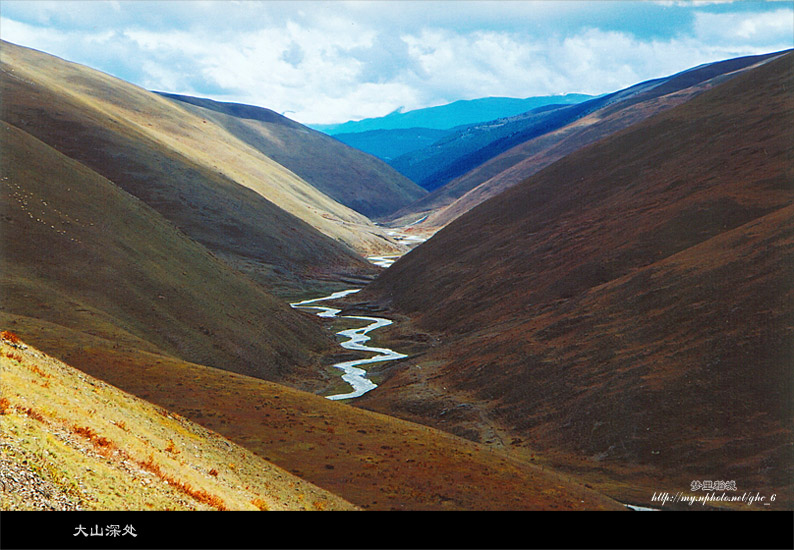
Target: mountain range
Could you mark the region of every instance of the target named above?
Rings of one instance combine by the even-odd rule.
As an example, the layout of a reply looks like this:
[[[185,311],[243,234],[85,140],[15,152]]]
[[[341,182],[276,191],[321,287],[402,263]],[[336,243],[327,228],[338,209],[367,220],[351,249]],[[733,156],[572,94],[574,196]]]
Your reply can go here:
[[[566,477],[451,434],[318,397],[337,381],[325,359],[336,353],[333,335],[315,318],[288,307],[292,299],[369,280],[380,270],[360,254],[405,250],[386,231],[317,187],[344,195],[332,170],[326,183],[313,185],[312,158],[301,161],[299,152],[331,155],[350,174],[369,174],[368,184],[386,199],[417,190],[381,162],[259,108],[247,108],[189,98],[169,99],[97,71],[2,41],[0,53],[2,242],[1,307],[3,380],[0,412],[3,416],[3,466],[26,484],[0,487],[4,508],[111,509],[542,509],[551,493],[561,509],[622,509],[621,504]],[[273,135],[293,146],[281,160],[304,177],[270,158]],[[14,495],[44,487],[50,500],[21,500]],[[309,136],[306,141],[288,135],[288,130]]]
[[[684,102],[742,71],[775,55],[769,54],[734,59],[708,64],[666,77],[640,83],[622,90],[568,106],[552,105],[515,116],[462,127],[423,149],[418,149],[388,161],[395,168],[432,192],[390,217],[412,219],[433,212],[425,225],[440,227],[474,206],[575,150],[666,109]]]
[[[337,124],[313,124],[313,128],[330,135],[357,133],[376,130],[395,130],[421,127],[426,129],[447,130],[457,127],[517,115],[547,105],[553,105],[578,103],[593,97],[585,94],[561,94],[550,96],[541,96],[524,98],[490,97],[455,101],[448,104],[406,111],[401,108],[383,117],[377,117]]]
[[[794,506],[792,408],[794,232],[793,52],[779,52],[707,64],[598,97],[573,95],[517,100],[486,98],[339,126],[322,133],[262,107],[147,90],[84,66],[3,41],[0,45],[0,256],[1,470],[27,482],[0,485],[3,508],[251,510],[627,510],[626,504],[655,508],[654,492],[689,490],[694,479],[733,479],[739,491],[777,495],[775,510]],[[392,347],[400,358],[371,365],[368,375],[377,387],[360,397],[338,401],[323,397],[346,383],[333,365],[362,357],[355,347],[340,347],[338,334],[374,314],[394,322],[373,332],[371,345]],[[353,287],[363,289],[330,303],[354,319],[320,317],[289,305]],[[712,502],[703,509],[747,509],[744,502]],[[691,510],[685,501],[665,507]]]

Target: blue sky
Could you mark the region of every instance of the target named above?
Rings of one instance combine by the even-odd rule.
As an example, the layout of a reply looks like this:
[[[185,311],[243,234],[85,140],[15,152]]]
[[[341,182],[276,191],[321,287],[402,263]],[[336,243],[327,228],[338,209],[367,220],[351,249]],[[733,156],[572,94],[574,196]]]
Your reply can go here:
[[[265,106],[304,123],[330,123],[384,115],[399,108],[412,109],[486,96],[524,97],[575,92],[598,94],[613,91],[641,81],[670,74],[710,61],[794,48],[794,1],[753,2],[609,1],[415,1],[239,1],[137,0],[73,2],[65,1],[0,0],[0,38],[90,66],[149,89],[182,93]]]

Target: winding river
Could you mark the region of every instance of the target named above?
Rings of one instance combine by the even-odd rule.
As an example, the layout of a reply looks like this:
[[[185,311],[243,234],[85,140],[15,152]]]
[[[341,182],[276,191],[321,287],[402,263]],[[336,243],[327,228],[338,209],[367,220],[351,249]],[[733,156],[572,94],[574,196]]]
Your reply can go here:
[[[344,349],[374,353],[377,354],[368,358],[342,362],[332,365],[344,371],[342,379],[352,386],[352,392],[327,396],[327,399],[336,400],[357,398],[378,386],[366,377],[367,371],[358,367],[362,365],[399,359],[407,357],[390,349],[371,347],[363,344],[371,339],[367,335],[370,331],[393,324],[391,320],[377,317],[353,316],[337,316],[342,310],[326,306],[310,305],[318,302],[334,300],[360,291],[362,289],[350,289],[336,292],[328,296],[291,303],[291,307],[298,309],[310,309],[319,310],[318,316],[325,318],[337,318],[361,320],[371,322],[364,327],[343,330],[336,333],[349,339],[340,344]]]
[[[407,357],[390,349],[371,347],[363,344],[371,339],[366,334],[376,329],[392,324],[392,320],[376,317],[354,316],[339,316],[341,309],[324,306],[312,305],[318,302],[332,301],[358,292],[362,289],[350,289],[337,292],[324,297],[306,300],[289,304],[296,309],[312,309],[320,311],[316,315],[325,318],[338,318],[368,321],[370,324],[363,327],[343,330],[337,333],[349,339],[339,344],[346,349],[373,353],[377,354],[369,358],[342,362],[332,365],[344,371],[342,379],[351,385],[353,392],[332,395],[325,398],[332,400],[339,400],[357,398],[378,386],[366,377],[367,372],[358,365],[362,365],[399,359]],[[658,509],[628,504],[623,503],[625,507],[633,511],[659,511]]]

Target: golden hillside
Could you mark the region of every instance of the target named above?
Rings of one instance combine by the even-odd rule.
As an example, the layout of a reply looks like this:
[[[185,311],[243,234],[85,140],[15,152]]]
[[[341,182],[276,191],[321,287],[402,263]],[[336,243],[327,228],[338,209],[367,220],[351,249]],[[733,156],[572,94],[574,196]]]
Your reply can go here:
[[[23,343],[12,333],[4,331],[0,340],[0,371],[3,375],[0,390],[0,474],[5,482],[0,485],[1,509],[8,510],[349,510],[356,508],[343,499],[300,479],[247,450],[181,416],[139,399],[50,357]]]

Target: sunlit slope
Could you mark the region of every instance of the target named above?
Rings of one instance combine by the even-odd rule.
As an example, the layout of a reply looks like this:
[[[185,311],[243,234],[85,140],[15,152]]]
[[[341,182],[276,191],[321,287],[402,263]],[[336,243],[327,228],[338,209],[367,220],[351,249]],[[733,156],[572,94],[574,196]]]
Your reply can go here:
[[[743,482],[744,489],[784,495],[791,507],[791,418],[794,252],[792,206],[794,195],[794,145],[793,56],[789,54],[738,76],[685,103],[568,156],[457,219],[391,267],[361,294],[411,315],[422,329],[438,333],[445,342],[431,353],[426,378],[461,400],[471,399],[532,447],[569,454],[594,475],[608,471],[622,482],[621,491],[639,487],[649,496],[660,479],[675,481],[678,490],[712,471]],[[381,409],[394,410],[418,394],[407,369],[384,384]]]
[[[3,429],[0,435],[0,467],[5,474],[0,489],[0,509],[11,510],[347,510],[355,508],[343,500],[287,472],[249,451],[181,416],[137,398],[50,357],[16,339],[13,333],[4,332],[0,340],[0,421]]]
[[[2,115],[4,119],[84,164],[146,202],[196,240],[242,264],[247,261],[264,263],[260,270],[267,272],[273,265],[293,271],[301,264],[316,269],[340,268],[352,271],[365,265],[353,253],[395,249],[363,215],[344,207],[210,120],[203,119],[167,99],[100,72],[35,51],[2,42]],[[299,235],[291,235],[294,224],[280,222],[279,217],[262,204],[270,202],[331,238],[302,241]],[[277,237],[290,241],[290,246],[278,249],[268,243]],[[339,265],[327,267],[329,260]]]
[[[348,146],[333,138],[309,128],[267,109],[247,105],[217,102],[207,99],[171,94],[160,94],[180,102],[188,110],[205,119],[212,120],[246,143],[288,169],[336,201],[371,218],[387,215],[425,195],[426,191],[377,158]]]
[[[43,320],[151,351],[160,350],[178,357],[273,380],[304,368],[310,377],[316,354],[330,345],[318,327],[217,258],[203,246],[185,236],[151,208],[101,176],[13,126],[0,124],[0,146],[4,155],[0,175],[2,254],[2,310]]]

